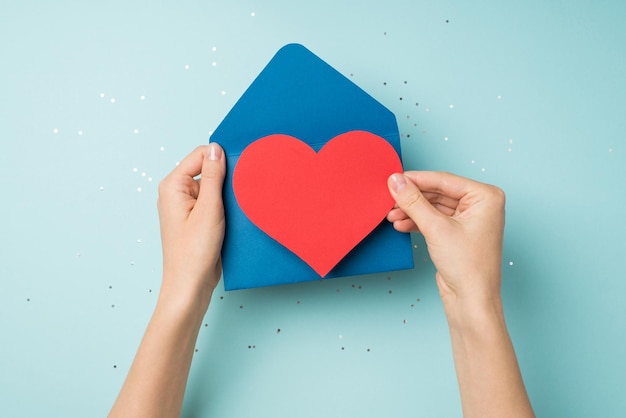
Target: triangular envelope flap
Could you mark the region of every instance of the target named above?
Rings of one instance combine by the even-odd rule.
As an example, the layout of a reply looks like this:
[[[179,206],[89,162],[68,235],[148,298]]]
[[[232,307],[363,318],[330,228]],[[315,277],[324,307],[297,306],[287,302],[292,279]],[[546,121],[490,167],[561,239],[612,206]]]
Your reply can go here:
[[[212,139],[227,138],[222,144],[228,156],[237,156],[253,141],[265,136],[278,133],[291,135],[305,142],[317,151],[331,138],[347,131],[356,129],[368,131],[387,139],[400,156],[400,144],[395,117],[392,112],[328,64],[300,44],[289,44],[280,49],[238,101],[212,135]]]
[[[365,130],[380,136],[389,142],[400,156],[400,142],[397,124],[393,113],[345,77],[301,45],[291,44],[280,49],[235,105],[215,131],[210,139],[223,146],[227,157],[227,173],[224,186],[224,203],[226,214],[226,232],[222,252],[225,290],[231,290],[316,280],[320,278],[308,265],[292,252],[268,236],[249,220],[238,205],[234,195],[232,181],[233,172],[242,151],[252,142],[268,135],[285,134],[299,138],[317,151],[334,136],[353,130]],[[325,276],[330,278],[412,268],[413,262],[410,238],[408,234],[397,233],[388,222],[384,221]]]

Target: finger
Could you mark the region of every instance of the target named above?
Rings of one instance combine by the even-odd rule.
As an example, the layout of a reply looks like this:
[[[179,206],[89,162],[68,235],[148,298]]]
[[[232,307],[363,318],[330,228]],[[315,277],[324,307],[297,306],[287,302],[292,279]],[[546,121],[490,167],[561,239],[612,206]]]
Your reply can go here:
[[[180,161],[174,169],[171,174],[175,176],[182,176],[189,177],[193,178],[201,174],[205,152],[208,146],[198,146],[189,154],[181,161]]]
[[[389,222],[393,222],[406,219],[409,219],[408,215],[398,208],[393,208],[395,209],[390,210],[386,218]]]
[[[449,173],[425,171],[408,171],[403,174],[412,181],[424,193],[436,193],[458,202],[471,190],[484,187],[488,185]]]
[[[387,216],[387,220],[392,223],[395,229],[401,232],[420,232],[416,225],[410,217],[399,208],[394,208],[389,212]]]
[[[196,206],[201,213],[205,213],[214,214],[218,217],[223,216],[222,190],[226,169],[225,155],[221,146],[216,143],[210,143],[204,150],[202,162],[200,185]]]
[[[176,166],[159,184],[159,196],[157,203],[160,213],[168,207],[178,207],[181,201],[180,194],[187,195],[194,200],[197,195],[197,186],[193,178],[200,173],[202,165],[203,147],[198,147],[185,157],[182,161],[178,162]],[[174,196],[180,196],[175,199]]]
[[[417,185],[406,176],[399,173],[395,173],[389,177],[388,184],[390,192],[401,210],[410,217],[417,227],[423,232],[440,221],[442,217],[446,217],[434,207],[431,204],[423,195]],[[407,221],[399,221],[404,225]]]
[[[453,207],[448,207],[450,206],[440,204],[435,201],[438,199],[428,199],[432,206],[442,213],[447,216],[454,216],[457,212],[457,208],[458,204]],[[387,215],[387,220],[391,222],[402,220],[409,218],[401,209],[397,208],[393,208]],[[425,197],[426,197],[426,193],[422,193]]]
[[[459,204],[459,200],[443,195],[439,193],[425,191],[421,190],[422,193],[427,200],[433,205],[437,207],[438,205],[449,208],[453,211],[457,208]]]
[[[436,209],[443,214],[447,216],[454,216],[457,212],[457,210],[444,205],[441,205],[437,203],[431,203],[435,209]]]
[[[400,220],[393,222],[394,229],[395,229],[400,232],[406,232],[404,233],[413,232],[420,232],[418,227],[417,226],[414,222],[414,221],[409,218],[404,220]]]

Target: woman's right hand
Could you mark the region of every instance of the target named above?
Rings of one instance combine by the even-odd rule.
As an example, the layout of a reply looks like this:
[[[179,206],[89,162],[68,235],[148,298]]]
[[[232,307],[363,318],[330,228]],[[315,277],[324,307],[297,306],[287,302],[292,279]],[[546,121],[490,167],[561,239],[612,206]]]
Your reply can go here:
[[[447,173],[418,171],[408,171],[403,174],[397,173],[390,176],[388,183],[390,191],[397,204],[389,213],[387,217],[397,230],[404,232],[419,231],[425,238],[430,256],[437,270],[436,278],[438,287],[449,318],[461,305],[464,309],[486,304],[499,306],[501,302],[500,295],[502,251],[505,213],[505,195],[499,188]]]
[[[388,184],[397,206],[388,213],[388,218],[397,230],[405,232],[419,231],[424,235],[430,256],[437,270],[436,279],[448,321],[464,417],[535,417],[527,395],[512,343],[506,327],[500,291],[505,199],[504,194],[499,188],[446,173],[428,172],[406,172],[390,176]]]

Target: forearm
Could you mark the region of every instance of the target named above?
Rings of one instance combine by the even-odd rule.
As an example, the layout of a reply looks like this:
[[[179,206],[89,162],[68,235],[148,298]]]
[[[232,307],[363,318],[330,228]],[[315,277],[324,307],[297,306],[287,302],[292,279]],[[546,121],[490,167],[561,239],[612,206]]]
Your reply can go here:
[[[446,305],[456,371],[460,390],[464,417],[535,417],[526,392],[512,343],[506,327],[501,302],[497,300],[479,304],[467,304],[459,301],[446,303]]]
[[[169,298],[162,293],[148,326],[122,389],[108,417],[176,417],[180,416],[185,389],[199,329],[209,303],[198,301],[187,302]]]

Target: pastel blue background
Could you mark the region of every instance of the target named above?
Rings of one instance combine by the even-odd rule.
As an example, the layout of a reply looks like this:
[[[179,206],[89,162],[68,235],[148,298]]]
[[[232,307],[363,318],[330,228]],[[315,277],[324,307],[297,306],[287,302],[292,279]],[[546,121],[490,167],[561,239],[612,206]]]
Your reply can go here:
[[[288,42],[301,42],[395,112],[400,126],[406,168],[445,170],[499,185],[508,193],[503,292],[507,319],[531,400],[539,417],[617,417],[626,415],[626,317],[624,265],[626,222],[626,100],[626,3],[619,1],[385,1],[340,1],[142,2],[28,1],[3,2],[0,14],[0,315],[0,417],[72,417],[105,416],[121,386],[154,305],[160,282],[160,243],[155,205],[158,183],[186,153],[206,139],[277,49]],[[446,323],[422,237],[413,237],[416,268],[411,271],[216,294],[199,336],[183,417],[448,417],[461,415]]]

